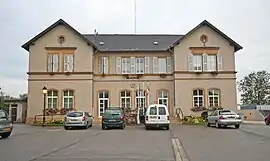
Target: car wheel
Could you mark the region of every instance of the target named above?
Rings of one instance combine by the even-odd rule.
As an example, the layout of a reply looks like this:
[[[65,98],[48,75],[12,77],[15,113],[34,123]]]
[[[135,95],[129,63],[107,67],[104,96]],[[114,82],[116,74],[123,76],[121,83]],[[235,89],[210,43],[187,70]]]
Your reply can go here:
[[[234,128],[239,129],[240,128],[240,124],[234,126],[236,127]]]
[[[216,128],[220,128],[221,126],[217,121],[215,122]]]
[[[64,129],[67,130],[70,128],[68,126],[64,126]]]
[[[207,123],[207,126],[210,127],[212,125],[209,123]]]
[[[170,129],[169,126],[170,125],[166,126],[166,130],[169,130]]]
[[[269,125],[270,123],[269,121],[265,121],[266,125]]]
[[[145,126],[145,127],[146,130],[150,130],[150,127],[149,126]]]
[[[7,132],[9,133],[5,133],[1,134],[1,137],[4,138],[8,138],[11,134],[11,132]]]
[[[90,123],[89,127],[92,127],[92,121],[91,124]]]

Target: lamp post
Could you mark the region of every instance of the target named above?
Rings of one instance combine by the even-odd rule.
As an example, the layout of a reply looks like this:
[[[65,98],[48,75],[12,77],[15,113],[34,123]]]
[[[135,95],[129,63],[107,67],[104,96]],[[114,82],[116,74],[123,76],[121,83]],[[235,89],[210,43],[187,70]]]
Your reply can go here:
[[[43,95],[44,99],[44,100],[43,104],[44,102],[43,106],[43,122],[42,127],[45,127],[45,117],[46,103],[46,99],[47,89],[45,85],[42,90]]]

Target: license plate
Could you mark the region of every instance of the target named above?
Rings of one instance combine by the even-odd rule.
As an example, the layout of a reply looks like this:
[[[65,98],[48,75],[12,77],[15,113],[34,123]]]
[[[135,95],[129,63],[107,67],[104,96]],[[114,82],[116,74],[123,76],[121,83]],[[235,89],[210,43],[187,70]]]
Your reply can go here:
[[[109,120],[109,122],[115,122],[117,120]]]
[[[3,131],[5,132],[9,132],[10,130],[9,126],[8,128],[4,128]]]
[[[154,116],[150,116],[150,119],[156,119],[158,117]]]
[[[71,119],[71,121],[79,121],[76,119]]]

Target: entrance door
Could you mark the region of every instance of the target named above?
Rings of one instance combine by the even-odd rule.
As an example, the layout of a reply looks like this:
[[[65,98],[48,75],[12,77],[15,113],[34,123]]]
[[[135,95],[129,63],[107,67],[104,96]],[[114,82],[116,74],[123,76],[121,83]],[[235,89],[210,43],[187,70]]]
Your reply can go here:
[[[17,120],[17,108],[12,108],[11,113],[12,122],[16,122]]]
[[[99,115],[97,116],[101,117],[104,113],[107,108],[108,110],[109,104],[109,99],[107,98],[100,98],[99,101],[99,106],[98,104],[99,110]]]

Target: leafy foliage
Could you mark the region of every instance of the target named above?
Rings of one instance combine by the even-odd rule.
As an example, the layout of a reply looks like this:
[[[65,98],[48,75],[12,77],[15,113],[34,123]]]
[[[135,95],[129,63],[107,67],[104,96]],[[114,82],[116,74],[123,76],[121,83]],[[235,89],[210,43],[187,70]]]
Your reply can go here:
[[[242,96],[241,100],[243,104],[256,104],[258,105],[267,104],[269,103],[270,87],[269,81],[270,79],[270,74],[265,70],[261,70],[263,71],[253,72],[252,72],[247,75],[241,80],[238,83],[237,81],[238,87],[238,91],[242,93],[241,96]]]

